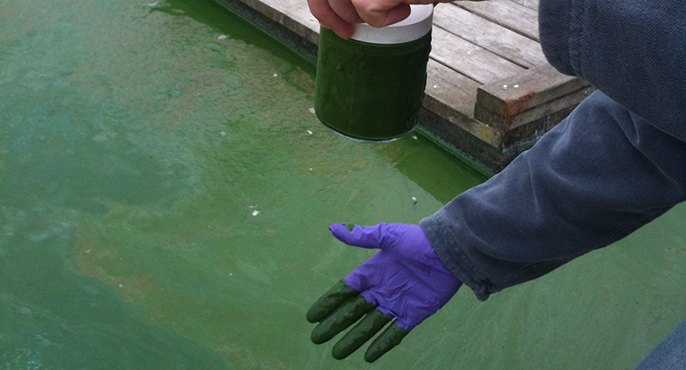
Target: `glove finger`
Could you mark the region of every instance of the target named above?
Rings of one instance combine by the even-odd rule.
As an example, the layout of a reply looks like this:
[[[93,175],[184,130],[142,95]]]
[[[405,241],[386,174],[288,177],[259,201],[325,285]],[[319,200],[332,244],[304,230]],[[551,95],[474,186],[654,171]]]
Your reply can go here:
[[[314,328],[311,334],[312,343],[319,344],[326,342],[345,329],[356,322],[367,313],[374,309],[374,305],[366,301],[364,297],[360,296],[356,296],[344,304]]]
[[[409,333],[406,329],[401,328],[394,323],[388,327],[385,331],[374,340],[365,353],[365,361],[371,363],[375,361],[400,343],[405,336]]]
[[[349,245],[368,249],[377,248],[383,249],[391,243],[390,234],[386,232],[390,225],[385,223],[381,223],[377,225],[367,227],[363,227],[358,225],[342,224],[333,224],[328,228],[337,239]]]
[[[368,314],[340,340],[336,344],[333,348],[332,354],[335,359],[344,359],[355,351],[380,331],[385,325],[389,323],[392,319],[387,316],[379,310],[374,310]]]
[[[337,283],[316,301],[309,309],[306,315],[306,319],[311,323],[315,323],[321,321],[331,314],[340,306],[353,297],[357,296],[359,293],[349,287],[344,280],[342,280]]]

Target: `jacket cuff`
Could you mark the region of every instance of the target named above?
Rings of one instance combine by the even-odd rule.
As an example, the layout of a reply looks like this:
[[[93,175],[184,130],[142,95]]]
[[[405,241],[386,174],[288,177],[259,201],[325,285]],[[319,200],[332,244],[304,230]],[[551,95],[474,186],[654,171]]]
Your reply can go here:
[[[443,208],[431,216],[423,219],[419,222],[427,238],[430,242],[438,256],[450,271],[464,284],[470,287],[479,301],[486,301],[491,293],[488,288],[489,284],[478,276],[475,270],[474,265],[467,256],[463,253],[454,237],[454,231],[451,231],[449,226],[442,219]]]

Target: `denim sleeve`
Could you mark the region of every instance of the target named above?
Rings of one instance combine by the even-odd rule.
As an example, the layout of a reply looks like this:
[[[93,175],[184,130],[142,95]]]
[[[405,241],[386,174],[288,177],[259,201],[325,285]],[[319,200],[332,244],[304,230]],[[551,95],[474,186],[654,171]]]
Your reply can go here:
[[[599,90],[588,98],[566,119],[544,136],[532,149],[518,157],[503,171],[485,183],[460,195],[432,216],[422,220],[421,226],[442,260],[457,277],[472,289],[480,301],[507,287],[536,278],[589,251],[606,246],[632,232],[686,199],[686,9],[686,1],[662,0],[540,0],[539,13],[540,38],[544,53],[551,64],[564,73],[583,77]]]
[[[560,124],[541,138],[535,146],[515,159],[506,169],[486,182],[460,195],[433,215],[422,220],[420,224],[442,261],[459,279],[473,290],[478,299],[485,300],[491,294],[510,286],[536,278],[589,251],[606,246],[632,232],[665,212],[679,202],[686,200],[686,142],[664,132],[634,113],[625,109],[601,92],[597,91],[584,101]]]
[[[539,0],[539,20],[540,40],[543,51],[549,62],[563,73],[583,78],[621,105],[647,120],[657,127],[681,139],[686,141],[686,127],[682,124],[686,113],[686,1],[680,0]]]

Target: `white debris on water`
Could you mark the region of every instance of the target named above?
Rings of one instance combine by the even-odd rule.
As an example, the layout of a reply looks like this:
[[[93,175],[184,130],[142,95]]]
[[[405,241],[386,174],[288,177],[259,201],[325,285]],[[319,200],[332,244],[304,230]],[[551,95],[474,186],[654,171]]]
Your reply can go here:
[[[314,133],[312,131],[308,129],[307,131],[308,135],[312,135]]]
[[[315,108],[311,107],[313,108],[309,108],[309,112],[314,115],[315,114],[316,114]]]
[[[278,75],[279,74],[275,73],[274,72],[273,77],[278,77]]]
[[[252,212],[252,216],[256,216],[260,214],[260,211],[259,210],[255,210]]]
[[[217,40],[224,40],[228,38],[228,36],[226,35],[221,35],[217,37]]]
[[[413,196],[412,198],[411,198],[414,204],[417,204],[418,199],[417,198]]]
[[[509,89],[508,88],[508,85],[503,85],[502,89],[505,90]]]
[[[220,136],[226,136],[226,132],[224,131],[223,130],[220,134],[222,135]]]
[[[414,136],[413,134],[412,139],[417,140],[418,138],[415,134]]]
[[[517,85],[514,85],[514,88],[517,89],[519,88],[519,85],[515,84]]]

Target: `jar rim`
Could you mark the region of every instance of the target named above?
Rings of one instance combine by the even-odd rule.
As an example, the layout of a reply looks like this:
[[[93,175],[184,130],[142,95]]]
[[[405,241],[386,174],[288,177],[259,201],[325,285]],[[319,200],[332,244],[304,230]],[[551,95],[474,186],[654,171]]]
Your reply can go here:
[[[411,4],[411,14],[405,19],[389,26],[377,28],[365,23],[357,24],[352,39],[359,41],[378,44],[398,44],[413,41],[421,38],[431,31],[433,14],[433,4]]]

